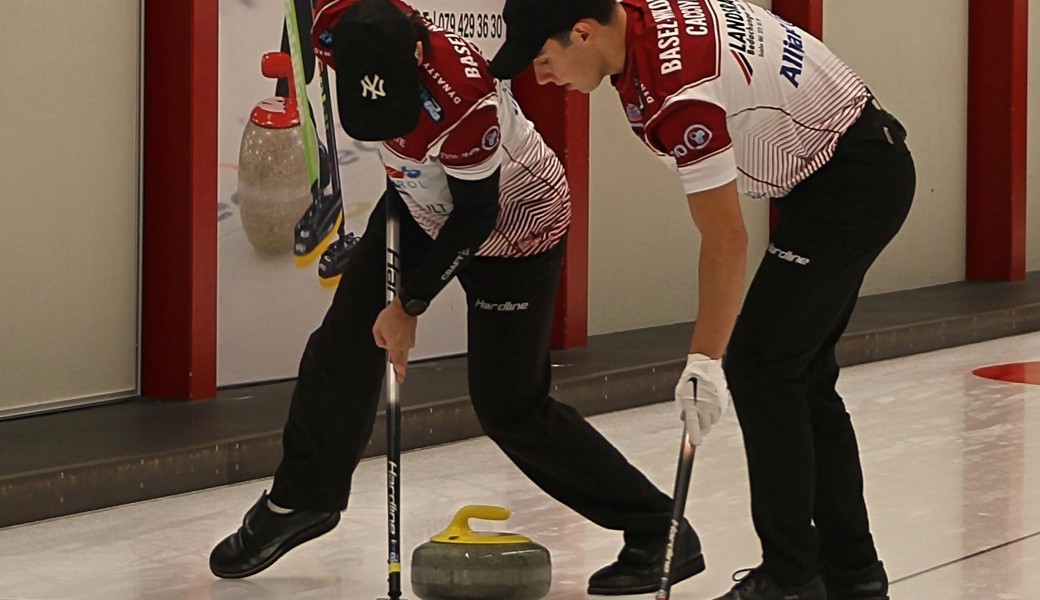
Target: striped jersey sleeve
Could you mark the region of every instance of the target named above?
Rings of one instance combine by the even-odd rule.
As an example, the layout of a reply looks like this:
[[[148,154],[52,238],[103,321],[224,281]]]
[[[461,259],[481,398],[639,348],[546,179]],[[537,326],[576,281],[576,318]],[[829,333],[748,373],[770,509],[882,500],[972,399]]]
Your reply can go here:
[[[525,117],[506,86],[499,84],[501,102],[499,112],[503,138],[502,149],[502,172],[500,188],[500,213],[494,232],[477,254],[488,256],[530,256],[544,252],[556,245],[568,231],[571,215],[570,191],[562,164],[534,128],[533,124]]]

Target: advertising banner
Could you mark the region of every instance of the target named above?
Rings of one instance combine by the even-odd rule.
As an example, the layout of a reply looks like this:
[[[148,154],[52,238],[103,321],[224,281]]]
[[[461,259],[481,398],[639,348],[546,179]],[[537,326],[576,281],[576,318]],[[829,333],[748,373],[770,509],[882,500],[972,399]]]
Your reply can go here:
[[[220,59],[218,245],[218,385],[225,386],[295,377],[299,359],[309,335],[320,323],[335,291],[318,279],[318,264],[294,255],[294,226],[310,204],[305,163],[298,152],[300,129],[279,121],[272,128],[256,128],[249,117],[258,109],[262,118],[278,120],[278,103],[264,102],[274,96],[276,81],[261,74],[261,56],[279,50],[283,18],[282,3],[266,0],[220,0]],[[382,193],[385,175],[372,146],[352,140],[336,126],[337,161],[343,188],[343,233],[361,235],[371,209]],[[440,27],[449,28],[470,39],[489,57],[500,46],[504,32],[500,11],[505,0],[420,0],[411,3]],[[465,300],[461,289],[455,281],[439,295],[419,321],[417,346],[411,357],[417,359],[465,353]],[[324,144],[325,133],[318,76],[307,89],[320,141]],[[335,73],[330,70],[333,91]]]

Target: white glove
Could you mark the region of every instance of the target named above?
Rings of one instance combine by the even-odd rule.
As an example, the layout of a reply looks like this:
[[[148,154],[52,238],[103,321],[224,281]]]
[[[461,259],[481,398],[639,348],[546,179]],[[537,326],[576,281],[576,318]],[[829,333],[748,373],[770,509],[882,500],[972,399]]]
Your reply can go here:
[[[680,412],[680,418],[685,420],[691,441],[695,445],[700,445],[712,426],[719,422],[728,406],[730,397],[721,359],[714,359],[702,354],[690,354],[685,368],[675,388],[675,400]]]

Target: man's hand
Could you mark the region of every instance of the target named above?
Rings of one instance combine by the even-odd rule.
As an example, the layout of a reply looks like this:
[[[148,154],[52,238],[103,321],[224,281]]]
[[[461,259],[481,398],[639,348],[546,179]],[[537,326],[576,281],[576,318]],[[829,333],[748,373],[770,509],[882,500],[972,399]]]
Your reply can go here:
[[[729,403],[730,396],[721,359],[714,359],[702,354],[690,354],[685,368],[675,389],[675,400],[680,412],[680,418],[685,420],[688,432],[694,445],[701,445],[703,438],[721,418]]]
[[[415,346],[417,318],[405,313],[399,299],[396,299],[381,311],[376,320],[372,330],[376,345],[388,351],[398,382],[402,383],[405,379],[409,351]]]

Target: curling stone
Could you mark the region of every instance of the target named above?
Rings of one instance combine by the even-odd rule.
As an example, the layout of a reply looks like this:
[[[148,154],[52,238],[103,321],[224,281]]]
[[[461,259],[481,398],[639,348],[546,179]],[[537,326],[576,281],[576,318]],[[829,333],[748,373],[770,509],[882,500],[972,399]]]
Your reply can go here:
[[[256,250],[268,254],[288,253],[293,250],[295,225],[311,204],[311,196],[295,86],[289,85],[290,98],[275,97],[264,100],[256,105],[244,130],[239,153],[238,188],[239,209],[246,238]],[[287,78],[292,82],[292,69],[288,54],[272,52],[264,55],[261,64],[262,73],[269,78]]]
[[[472,531],[469,525],[470,518],[503,521],[509,518],[510,512],[502,507],[478,505],[470,505],[459,509],[448,528],[414,550],[411,561],[411,585],[416,596],[422,600],[539,600],[548,594],[551,581],[551,565],[548,549],[523,536],[509,533]]]

